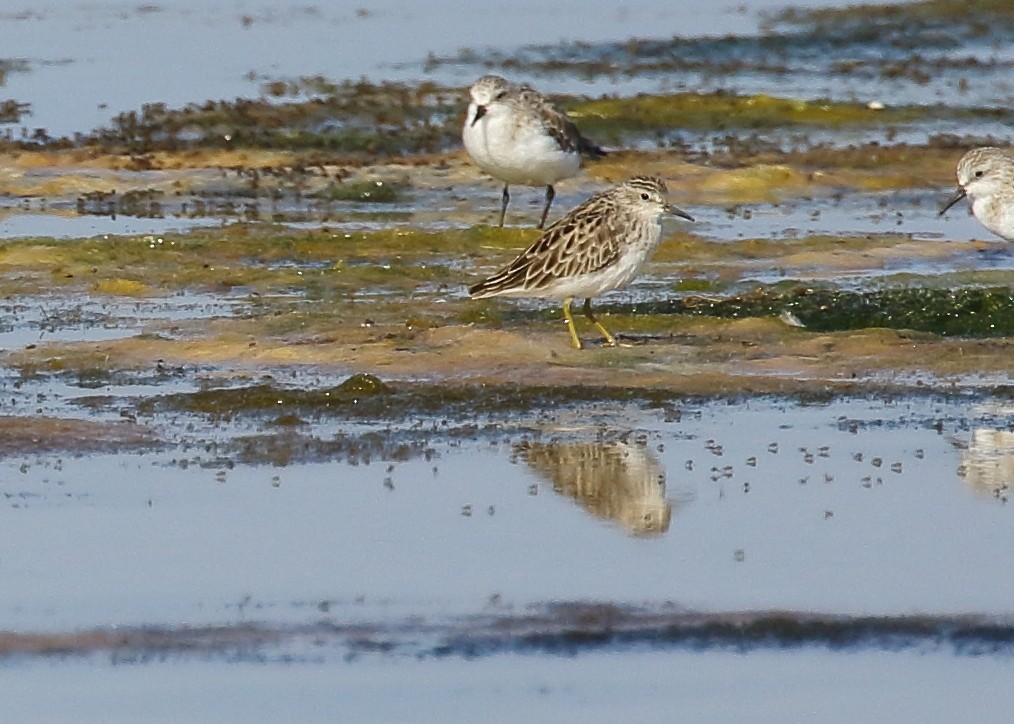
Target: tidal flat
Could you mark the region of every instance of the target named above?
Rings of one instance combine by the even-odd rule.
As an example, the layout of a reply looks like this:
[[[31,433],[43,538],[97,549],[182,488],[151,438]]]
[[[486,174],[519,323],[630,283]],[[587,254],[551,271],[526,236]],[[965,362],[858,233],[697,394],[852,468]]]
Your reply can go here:
[[[337,709],[362,722],[614,718],[784,721],[788,719],[931,721],[945,713],[1002,722],[1014,629],[1006,552],[1014,541],[1008,500],[1014,473],[1014,249],[982,228],[962,203],[940,216],[960,156],[972,146],[1014,144],[1013,14],[1007,2],[932,0],[856,7],[767,9],[736,35],[717,13],[714,32],[437,48],[353,78],[281,66],[248,71],[243,97],[164,100],[138,92],[95,125],[54,112],[32,83],[80,72],[81,58],[0,57],[11,100],[0,100],[0,536],[0,661],[17,688],[6,697],[14,714],[43,721],[330,720]],[[594,300],[596,311],[622,344],[612,348],[579,316],[584,351],[571,348],[560,308],[548,300],[470,300],[466,290],[535,241],[543,190],[515,187],[505,228],[496,228],[501,186],[470,163],[459,142],[468,83],[491,71],[544,88],[609,155],[558,185],[552,218],[631,174],[657,174],[696,222],[665,218],[663,245],[631,287]],[[305,33],[308,25],[387,27],[394,16],[378,7],[345,17],[301,7],[234,17],[232,33]],[[183,33],[196,16],[171,5],[86,11],[84,28],[174,28]],[[63,27],[69,18],[53,7],[9,22]],[[800,683],[795,703],[771,696],[790,679]],[[164,681],[195,693],[194,703],[165,695]],[[67,696],[38,708],[53,685]]]

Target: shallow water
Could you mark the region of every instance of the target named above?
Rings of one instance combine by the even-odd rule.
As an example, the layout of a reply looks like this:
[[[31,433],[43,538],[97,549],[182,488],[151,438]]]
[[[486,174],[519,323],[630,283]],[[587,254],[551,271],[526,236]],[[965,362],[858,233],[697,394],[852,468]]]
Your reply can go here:
[[[192,219],[180,216],[165,217],[160,219],[142,218],[121,215],[116,217],[110,216],[47,213],[40,211],[32,213],[12,213],[0,218],[0,238],[17,238],[42,237],[72,239],[111,235],[159,235],[171,232],[178,232],[210,226],[220,226],[229,220]]]
[[[508,608],[559,600],[595,600],[622,603],[673,603],[699,610],[805,610],[844,613],[1002,613],[1014,593],[1004,573],[1011,532],[1006,473],[1014,464],[1006,406],[960,400],[857,400],[805,405],[773,399],[681,405],[676,420],[607,403],[575,414],[504,421],[504,433],[472,433],[451,441],[435,432],[406,433],[427,451],[421,458],[320,462],[283,465],[247,465],[208,451],[206,442],[229,432],[176,417],[139,420],[175,441],[171,451],[78,457],[61,454],[17,455],[2,462],[8,503],[0,543],[20,555],[7,561],[0,611],[8,625],[19,630],[66,630],[163,622],[169,625],[250,621],[300,623],[317,619],[322,601],[335,619],[393,623],[416,616],[459,616],[482,611],[491,599]],[[301,430],[312,437],[367,433],[371,426],[326,423]],[[539,435],[517,431],[534,425]]]
[[[188,293],[171,295],[159,298],[131,300],[118,297],[92,297],[70,301],[64,298],[29,297],[5,299],[0,305],[3,321],[0,325],[0,348],[13,349],[41,343],[76,341],[97,341],[131,337],[143,333],[165,333],[176,321],[210,319],[230,315],[242,311],[241,301],[211,294]]]
[[[663,0],[618,7],[610,3],[565,2],[516,4],[429,2],[424,12],[391,0],[364,6],[353,1],[320,5],[302,2],[246,3],[195,3],[190,0],[171,0],[143,5],[119,0],[98,5],[2,0],[0,18],[14,30],[5,41],[3,57],[28,60],[30,71],[8,73],[5,86],[10,97],[32,104],[33,113],[25,125],[47,129],[50,135],[69,135],[103,126],[116,112],[139,109],[143,103],[164,102],[173,107],[217,98],[256,97],[264,80],[320,75],[332,79],[419,79],[428,54],[449,55],[463,48],[512,48],[533,43],[554,43],[563,40],[601,41],[632,37],[664,37],[757,32],[760,11],[772,11],[787,5],[783,0],[751,0],[723,3],[688,15]],[[435,80],[464,86],[476,72],[472,68],[449,69],[431,77]],[[815,7],[834,5],[833,0],[807,0],[796,5]]]
[[[985,722],[1005,720],[1009,652],[957,654],[939,645],[946,629],[911,645],[890,636],[830,647],[818,640],[737,649],[735,642],[689,645],[645,638],[640,644],[592,646],[567,653],[524,649],[483,654],[452,642],[479,619],[521,616],[559,600],[667,611],[829,611],[884,615],[1007,614],[1013,590],[1005,573],[1012,538],[1007,486],[1014,460],[1008,404],[963,398],[906,400],[857,399],[806,405],[786,400],[718,401],[684,405],[668,416],[613,404],[539,418],[540,435],[510,431],[534,421],[514,420],[502,431],[427,443],[428,459],[254,466],[207,460],[201,442],[231,433],[181,420],[142,419],[191,443],[171,452],[88,456],[49,454],[14,456],[0,465],[6,489],[0,545],[18,555],[4,558],[0,613],[8,629],[27,631],[121,630],[158,623],[169,645],[107,651],[84,648],[5,660],[5,711],[35,721],[222,721],[333,720],[334,714],[361,721],[515,720],[550,714],[561,722],[613,717],[661,722],[682,711],[702,721],[782,721],[796,717],[848,723],[865,717],[912,721],[973,715]],[[208,624],[265,627],[266,641],[189,649],[188,633]],[[591,460],[598,451],[620,452],[623,465],[587,466],[574,487],[575,457]],[[643,513],[664,511],[662,523],[645,532]],[[347,635],[316,627],[354,626]],[[327,437],[335,428],[323,424],[311,432]]]
[[[954,46],[928,30],[932,46],[918,62],[968,58],[986,63],[972,72],[960,67],[961,87],[952,76],[912,80],[881,69],[858,77],[821,66],[877,57],[876,48],[904,54],[912,49],[859,37],[841,47],[810,36],[797,52],[791,42],[777,51],[787,66],[762,74],[748,67],[769,54],[764,43],[776,32],[793,32],[796,25],[768,25],[762,14],[781,10],[782,4],[764,0],[717,7],[688,19],[661,2],[611,13],[564,4],[532,11],[546,22],[533,27],[528,16],[476,6],[464,12],[441,4],[428,8],[428,21],[442,32],[411,34],[410,40],[392,45],[388,39],[419,18],[395,5],[362,9],[352,4],[324,7],[299,4],[198,6],[185,1],[139,6],[119,2],[94,6],[38,5],[28,9],[9,0],[0,3],[0,17],[19,29],[4,55],[23,62],[6,72],[4,88],[11,98],[31,104],[32,113],[19,124],[5,124],[13,136],[42,127],[52,136],[71,136],[109,126],[115,114],[158,102],[175,109],[212,99],[265,98],[261,85],[269,80],[305,78],[430,81],[461,87],[513,52],[535,65],[546,55],[596,59],[601,53],[625,55],[627,37],[707,39],[698,46],[661,48],[661,56],[697,54],[720,69],[723,62],[746,63],[747,68],[697,77],[677,71],[587,75],[572,66],[546,74],[524,65],[499,70],[561,93],[630,95],[682,89],[805,98],[836,98],[868,103],[939,105],[950,108],[1007,108],[1012,90],[1005,80],[1011,57],[1003,43],[985,44],[979,36],[963,29]],[[40,165],[12,173],[12,179],[32,190],[0,200],[0,239],[36,236],[81,237],[103,234],[160,234],[253,219],[307,229],[339,222],[355,228],[407,225],[437,228],[475,223],[452,213],[465,200],[493,216],[499,198],[449,182],[446,188],[413,189],[411,197],[397,204],[333,204],[287,192],[276,200],[251,195],[244,179],[215,168],[180,175],[162,171],[77,171],[79,187],[47,195],[47,183],[67,171]],[[679,128],[626,141],[630,146],[711,152],[739,144],[783,149],[825,147],[842,149],[863,143],[925,143],[927,139],[972,137],[1010,143],[1010,124],[986,112],[963,119],[927,117],[912,122],[837,128],[701,130]],[[974,223],[960,223],[960,207],[943,220],[904,218],[923,213],[902,202],[896,217],[862,209],[863,202],[881,197],[852,192],[857,206],[836,217],[834,204],[819,203],[805,213],[828,212],[823,224],[794,218],[791,209],[762,206],[754,224],[703,226],[702,233],[718,237],[772,234],[798,230],[868,232],[889,228],[911,234],[955,233],[960,240],[984,236]],[[599,184],[566,182],[561,188],[557,208],[575,205]],[[89,201],[87,190],[120,188],[120,196]],[[136,45],[123,39],[145,38],[146,63],[136,63]],[[124,190],[153,194],[151,202],[128,203]],[[579,36],[565,20],[577,12],[583,17]],[[490,13],[499,20],[495,45],[488,36]],[[706,208],[698,214],[706,223],[719,210]],[[765,213],[775,222],[769,231],[758,223]],[[60,40],[60,58],[49,55],[55,37]],[[800,7],[823,7],[834,3],[811,0]],[[161,69],[158,82],[153,82],[147,68]],[[538,204],[535,194],[524,203]]]
[[[169,660],[143,665],[110,666],[102,661],[38,662],[5,669],[6,709],[12,717],[40,722],[83,721],[126,722],[151,721],[335,721],[417,722],[550,720],[559,722],[616,721],[663,722],[681,714],[700,722],[777,722],[818,720],[832,724],[887,720],[895,722],[955,721],[968,717],[985,724],[1004,722],[1011,703],[1008,662],[985,657],[956,660],[951,655],[912,653],[856,652],[836,655],[818,651],[772,652],[658,652],[642,651],[573,657],[505,656],[474,660],[364,661],[331,665]]]

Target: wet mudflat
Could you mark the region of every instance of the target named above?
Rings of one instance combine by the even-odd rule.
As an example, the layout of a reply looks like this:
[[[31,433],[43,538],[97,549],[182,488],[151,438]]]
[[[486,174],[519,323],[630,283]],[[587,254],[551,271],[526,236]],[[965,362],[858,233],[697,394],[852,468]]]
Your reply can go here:
[[[304,64],[255,66],[192,96],[145,96],[125,80],[92,116],[55,113],[41,79],[81,77],[77,58],[61,64],[28,52],[1,65],[12,93],[49,127],[37,133],[16,102],[0,154],[0,567],[0,684],[10,716],[38,721],[329,720],[383,721],[658,720],[952,720],[1005,721],[1013,628],[1007,554],[1014,537],[1008,500],[1014,473],[1014,403],[1011,398],[1014,253],[959,206],[939,218],[960,154],[975,144],[1011,144],[1011,12],[1005,3],[931,1],[853,14],[715,15],[714,28],[638,42],[593,29],[580,43],[536,37],[481,50],[438,44],[362,71],[363,81]],[[595,304],[623,346],[610,348],[578,319],[586,350],[572,350],[558,308],[537,300],[471,302],[464,289],[531,244],[542,191],[516,188],[506,229],[494,228],[500,188],[470,165],[458,142],[464,85],[490,69],[551,89],[584,128],[614,152],[559,186],[555,214],[634,172],[659,174],[697,223],[665,220],[665,242],[641,279]],[[402,16],[305,9],[235,17],[240,32],[298,34],[310,25],[359,23],[364,34]],[[206,16],[170,5],[88,15],[91,31],[159,26],[169,31]],[[53,9],[11,21],[61,29],[70,17]],[[250,100],[207,101],[225,86]]]

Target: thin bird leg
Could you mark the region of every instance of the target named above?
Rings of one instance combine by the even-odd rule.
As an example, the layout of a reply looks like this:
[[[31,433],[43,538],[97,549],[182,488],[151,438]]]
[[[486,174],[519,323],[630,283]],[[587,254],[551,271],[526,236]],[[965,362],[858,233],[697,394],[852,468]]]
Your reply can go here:
[[[563,306],[563,310],[567,323],[573,346],[578,350],[582,349],[582,344],[576,332],[574,322],[571,311],[572,297],[569,297],[564,300]]]
[[[510,199],[509,190],[509,185],[505,183],[502,193],[502,204],[498,227],[503,227],[507,208]]]
[[[590,298],[586,298],[584,303],[583,310],[585,315],[604,336],[608,345],[613,347],[617,346],[617,340],[596,318],[593,314],[591,308]]]
[[[547,185],[544,208],[540,222],[536,228],[540,229],[544,228],[550,207],[555,197],[555,191],[552,185]]]

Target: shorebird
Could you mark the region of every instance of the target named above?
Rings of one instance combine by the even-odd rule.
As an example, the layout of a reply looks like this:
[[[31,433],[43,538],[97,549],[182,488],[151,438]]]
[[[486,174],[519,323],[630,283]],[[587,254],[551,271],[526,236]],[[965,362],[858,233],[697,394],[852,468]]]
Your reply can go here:
[[[668,212],[691,221],[692,216],[667,204],[665,183],[657,178],[637,176],[617,186],[593,196],[547,228],[535,243],[499,272],[468,289],[474,299],[499,296],[555,298],[563,299],[563,311],[574,348],[581,349],[582,344],[576,332],[570,307],[575,297],[585,297],[583,312],[603,335],[610,346],[616,346],[616,339],[594,316],[591,309],[591,297],[626,286],[635,278],[661,240],[661,216]]]
[[[545,204],[538,228],[543,228],[555,194],[554,183],[578,174],[583,156],[598,158],[606,155],[603,150],[583,137],[567,115],[537,91],[527,86],[515,85],[498,76],[488,74],[478,79],[470,90],[470,101],[462,133],[465,148],[472,159],[483,171],[504,182],[499,224],[502,228],[510,198],[509,189],[510,184],[546,187]]]
[[[960,160],[957,167],[958,188],[940,211],[940,216],[966,196],[971,199],[973,215],[989,230],[1008,241],[1014,241],[1014,155],[1002,149],[994,147],[980,147],[967,152]]]

